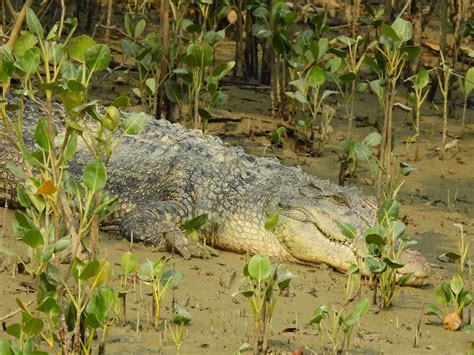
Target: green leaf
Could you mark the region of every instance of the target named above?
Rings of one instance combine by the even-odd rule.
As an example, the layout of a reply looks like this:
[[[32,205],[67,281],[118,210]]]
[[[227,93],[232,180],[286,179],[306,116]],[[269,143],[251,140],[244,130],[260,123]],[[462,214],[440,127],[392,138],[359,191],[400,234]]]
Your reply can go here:
[[[142,112],[137,112],[139,113],[133,113],[127,116],[121,125],[125,132],[126,133],[131,135],[135,135],[140,133],[148,122],[149,117],[146,113]]]
[[[442,253],[441,257],[446,257],[452,262],[454,262],[460,259],[461,257],[462,256],[458,253],[456,252],[447,252],[443,254]]]
[[[364,144],[358,143],[356,143],[354,147],[354,152],[357,158],[357,160],[362,161],[369,161],[372,157],[372,152],[368,146]]]
[[[113,101],[111,105],[116,107],[117,108],[123,108],[128,106],[130,101],[130,98],[126,96],[119,96]]]
[[[128,39],[121,39],[120,43],[123,50],[124,54],[132,57],[135,58],[139,55],[140,51],[140,49],[139,45],[132,41]]]
[[[192,318],[189,312],[188,312],[182,307],[179,304],[175,303],[173,307],[173,311],[171,317],[171,321],[172,323],[177,325],[184,326],[190,323]]]
[[[23,325],[22,329],[25,334],[30,337],[40,333],[43,329],[44,325],[44,322],[40,319],[35,317],[31,317],[25,321]]]
[[[378,233],[377,233],[371,228],[366,231],[365,242],[368,244],[373,244],[380,247],[384,246],[386,243],[386,242],[383,236]]]
[[[13,75],[14,69],[14,58],[10,50],[5,46],[0,46],[0,82],[2,83],[6,83],[11,79],[9,78]]]
[[[105,165],[101,160],[91,160],[87,165],[84,170],[83,175],[83,180],[88,190],[94,193],[100,191],[104,188],[106,184],[107,176]]]
[[[376,80],[370,81],[369,85],[372,91],[376,94],[379,99],[381,99],[385,97],[386,89],[386,84],[383,80],[377,79]]]
[[[202,108],[198,108],[198,113],[202,120],[205,121],[206,121],[212,118],[212,116],[210,112]]]
[[[357,324],[360,319],[363,315],[367,313],[370,307],[370,303],[369,299],[365,298],[366,299],[362,299],[355,304],[348,317],[344,320],[343,331],[347,333],[351,330],[354,325]]]
[[[435,292],[435,299],[438,304],[447,305],[450,303],[452,295],[451,292],[450,285],[446,283],[441,283],[437,288]]]
[[[21,325],[17,323],[11,325],[6,328],[6,332],[7,334],[16,338],[20,338],[21,334]]]
[[[225,38],[225,31],[223,30],[217,31],[211,30],[204,32],[203,42],[210,45],[210,46],[214,46]]]
[[[463,280],[461,276],[462,275],[457,274],[453,276],[450,282],[450,287],[452,291],[456,296],[462,291],[463,287]]]
[[[34,47],[25,51],[25,52],[18,60],[14,65],[19,69],[28,77],[33,76],[37,71],[40,61],[40,48]]]
[[[324,305],[317,308],[314,313],[314,318],[309,322],[312,324],[319,324],[328,317],[328,313],[329,313],[327,306]]]
[[[398,278],[397,282],[398,282],[400,286],[403,286],[407,284],[415,279],[415,273],[411,272],[403,275]]]
[[[56,299],[51,295],[43,298],[36,309],[41,312],[47,313],[50,312],[56,312],[60,310],[60,308],[56,301]]]
[[[386,264],[381,262],[380,260],[376,258],[371,256],[367,256],[364,261],[367,269],[370,272],[376,274],[382,273],[386,270],[387,266]]]
[[[406,60],[411,61],[416,59],[420,52],[420,47],[414,46],[405,46],[400,49],[400,53],[403,55],[406,55]]]
[[[357,76],[354,72],[350,71],[344,74],[339,77],[340,80],[346,83],[350,83],[355,80],[356,80]]]
[[[138,271],[138,263],[137,258],[135,254],[129,251],[128,251],[123,254],[122,255],[120,259],[120,264],[123,271],[123,272],[127,274]]]
[[[43,38],[44,34],[44,30],[39,20],[36,15],[32,9],[28,7],[26,10],[26,20],[28,28],[30,32],[36,35],[41,39]]]
[[[349,223],[339,222],[340,221],[335,221],[341,232],[345,237],[349,239],[353,239],[357,237],[357,230],[355,226]]]
[[[68,53],[71,58],[81,63],[85,63],[86,52],[89,48],[93,47],[96,43],[92,38],[86,35],[82,35],[72,39],[70,44],[68,48]]]
[[[131,37],[133,37],[133,31],[131,25],[131,19],[129,15],[128,14],[124,16],[124,27],[127,34]]]
[[[417,171],[417,169],[414,165],[407,163],[409,162],[404,161],[400,163],[401,171],[403,176],[407,176],[412,172]]]
[[[466,97],[470,95],[471,92],[474,88],[474,67],[472,67],[468,69],[465,75],[464,82],[463,80],[464,85],[463,86],[464,90],[464,94]]]
[[[294,278],[294,274],[287,270],[283,272],[278,272],[277,279],[278,288],[281,290],[284,290],[288,288],[291,280]]]
[[[365,137],[362,143],[370,147],[376,147],[380,145],[382,140],[382,136],[377,132],[372,132]]]
[[[39,230],[35,229],[29,231],[23,236],[22,241],[26,243],[29,246],[34,249],[40,247],[44,245],[44,241],[43,236]]]
[[[275,145],[279,144],[283,135],[286,133],[286,127],[282,126],[280,127],[278,127],[272,134],[272,143]]]
[[[61,252],[70,246],[71,246],[71,240],[72,240],[70,235],[68,235],[61,238],[56,242],[53,245],[53,249],[55,253]]]
[[[81,280],[87,280],[95,276],[99,271],[100,263],[98,262],[100,261],[95,259],[86,264],[85,266],[80,273],[79,278]]]
[[[179,89],[177,83],[173,80],[167,80],[165,83],[165,92],[167,97],[171,102],[175,103],[179,103],[180,101],[180,96]]]
[[[185,223],[183,227],[186,231],[191,232],[189,231],[197,230],[203,227],[208,221],[208,214],[202,214],[198,216]]]
[[[11,343],[9,339],[1,339],[0,342],[0,354],[5,355],[14,355],[14,353],[12,349]],[[18,337],[19,339],[19,336]]]
[[[384,258],[383,260],[390,268],[395,269],[403,268],[404,264],[396,261],[389,258]]]
[[[161,274],[160,281],[161,285],[166,285],[169,287],[176,287],[183,278],[183,274],[175,270],[167,270]]]
[[[308,73],[306,79],[307,77],[307,84],[314,88],[319,88],[325,81],[325,77],[323,72],[320,67],[314,66],[316,67],[311,68]]]
[[[273,213],[269,216],[268,216],[266,221],[264,227],[267,231],[273,230],[278,224],[279,220],[279,216],[278,212],[274,212],[276,213]]]
[[[148,89],[149,90],[151,95],[153,95],[156,93],[157,87],[157,83],[155,78],[149,78],[145,80],[145,84]]]
[[[18,178],[22,180],[28,179],[25,173],[22,168],[15,164],[8,161],[6,165],[9,171]]]
[[[36,126],[34,134],[34,139],[36,143],[39,146],[44,150],[46,151],[50,151],[51,147],[51,143],[48,136],[47,123],[45,118],[44,117],[40,117]]]
[[[146,24],[146,21],[143,19],[142,19],[136,24],[133,37],[136,39],[144,32]]]
[[[429,82],[429,72],[425,68],[421,67],[417,75],[415,76],[414,83],[415,88],[419,90],[423,89]]]
[[[379,223],[383,224],[387,223],[391,220],[395,220],[398,218],[399,212],[399,204],[396,200],[392,199],[385,199],[382,205],[379,210],[378,215],[378,219]]]
[[[432,304],[429,304],[425,309],[425,314],[428,315],[433,315],[437,317],[442,321],[443,321],[443,315],[441,311],[436,305]]]
[[[267,256],[255,255],[249,260],[248,265],[248,273],[251,278],[255,280],[259,283],[264,280],[270,277],[273,273],[273,269],[268,257]]]
[[[252,12],[252,14],[253,16],[258,19],[265,20],[268,18],[269,14],[269,12],[266,7],[262,6],[258,7]]]
[[[398,221],[392,221],[391,225],[392,233],[392,238],[395,242],[401,235],[403,235],[406,229],[406,225],[402,222]]]
[[[215,67],[212,73],[213,78],[214,77],[217,77],[219,80],[223,78],[235,65],[235,61],[228,61],[230,62],[222,63],[220,64]]]
[[[87,67],[91,70],[98,71],[106,69],[109,66],[111,58],[110,49],[106,45],[102,44],[95,44],[87,49],[84,56]]]
[[[392,23],[391,27],[396,34],[399,39],[403,42],[407,42],[408,41],[412,38],[413,34],[413,26],[411,22],[405,20],[400,17],[399,17]]]
[[[15,41],[13,49],[13,53],[17,59],[22,57],[27,50],[31,48],[35,47],[38,41],[37,37],[32,34],[31,32],[27,31],[21,31],[19,36]],[[1,46],[7,50],[8,50],[5,46]]]
[[[355,40],[344,35],[340,35],[342,36],[338,36],[337,39],[342,43],[347,46],[350,46],[356,43],[356,41]]]
[[[384,24],[382,24],[381,28],[384,35],[388,37],[397,42],[401,41],[396,31],[391,26]]]
[[[100,259],[99,261],[98,259],[99,265],[99,267],[97,273],[95,274],[93,279],[89,279],[89,283],[92,285],[94,284],[97,286],[102,286],[108,283],[112,275],[112,266],[110,262],[104,259]]]
[[[70,91],[77,92],[82,92],[86,90],[85,86],[79,81],[74,79],[73,79],[67,81],[67,86]]]

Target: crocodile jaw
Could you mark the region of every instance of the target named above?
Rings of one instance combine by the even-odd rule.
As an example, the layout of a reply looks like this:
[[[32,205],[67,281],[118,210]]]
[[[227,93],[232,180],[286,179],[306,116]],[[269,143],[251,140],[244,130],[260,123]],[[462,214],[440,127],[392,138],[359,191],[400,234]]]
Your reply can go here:
[[[299,261],[318,264],[324,263],[338,270],[343,272],[347,271],[352,264],[356,264],[360,265],[362,274],[368,276],[369,272],[365,269],[364,256],[368,255],[367,249],[363,243],[361,230],[358,231],[359,236],[351,240],[344,237],[341,233],[335,222],[325,218],[321,221],[322,225],[320,225],[314,220],[303,220],[300,213],[284,211],[285,215],[280,215],[280,219],[275,231],[278,239],[286,251]],[[421,253],[415,250],[407,250],[402,253],[400,260],[406,265],[397,271],[398,277],[408,273],[414,273],[414,279],[405,285],[414,286],[420,286],[424,285],[431,272],[429,264]]]

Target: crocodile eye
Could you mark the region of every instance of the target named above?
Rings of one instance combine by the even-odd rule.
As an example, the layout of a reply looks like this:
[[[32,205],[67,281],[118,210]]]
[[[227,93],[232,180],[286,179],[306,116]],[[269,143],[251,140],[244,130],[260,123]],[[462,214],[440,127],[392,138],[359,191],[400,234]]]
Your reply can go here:
[[[342,206],[349,206],[353,205],[350,203],[350,201],[346,195],[342,194],[335,194],[331,196],[335,203],[336,203]]]

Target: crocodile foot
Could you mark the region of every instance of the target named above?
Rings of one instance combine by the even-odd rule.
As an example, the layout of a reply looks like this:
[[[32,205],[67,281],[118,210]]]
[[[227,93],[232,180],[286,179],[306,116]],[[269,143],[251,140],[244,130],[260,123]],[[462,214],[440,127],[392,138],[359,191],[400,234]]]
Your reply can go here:
[[[210,257],[209,251],[200,243],[189,238],[183,233],[175,222],[165,219],[165,213],[157,208],[157,206],[153,206],[153,210],[149,207],[145,208],[136,209],[126,215],[120,224],[120,233],[129,240],[138,241],[158,246],[164,244],[170,251],[179,253],[183,258],[188,259],[192,257],[197,257],[206,259]]]
[[[180,231],[176,231],[164,234],[167,244],[168,249],[173,253],[175,251],[182,255],[185,260],[189,259],[192,257],[207,259],[211,256],[208,250],[200,243],[192,240],[186,236]]]

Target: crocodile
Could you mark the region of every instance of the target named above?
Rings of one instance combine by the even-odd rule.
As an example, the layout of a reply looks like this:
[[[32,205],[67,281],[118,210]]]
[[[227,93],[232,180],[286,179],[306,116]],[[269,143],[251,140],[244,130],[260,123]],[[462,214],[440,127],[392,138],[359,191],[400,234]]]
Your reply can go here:
[[[193,256],[208,257],[208,248],[202,247],[202,243],[192,243],[182,230],[185,223],[196,216],[207,214],[208,222],[200,234],[202,242],[220,249],[238,253],[263,254],[302,264],[326,264],[340,271],[346,271],[353,264],[368,254],[363,238],[364,230],[375,221],[377,213],[377,202],[375,198],[362,195],[355,187],[342,187],[304,172],[301,168],[282,165],[277,158],[248,155],[239,147],[231,147],[219,138],[148,116],[149,121],[140,135],[126,135],[108,163],[107,190],[118,197],[117,211],[107,224],[118,228],[123,237],[155,245],[164,241],[186,258]],[[6,167],[8,161],[21,161],[7,141],[3,140],[0,151],[0,198],[14,202],[15,180]],[[412,285],[422,285],[430,274],[430,266],[420,252],[411,249],[404,252],[401,258],[406,265],[398,271],[401,275],[412,271],[415,275]],[[41,110],[34,104],[27,102],[24,115],[25,143],[34,146],[31,133]],[[85,148],[80,148],[71,162],[71,170],[79,175],[90,158]],[[339,222],[352,224],[357,230],[357,238],[347,239],[337,226]],[[264,228],[268,217],[278,213],[278,222],[272,230]]]

